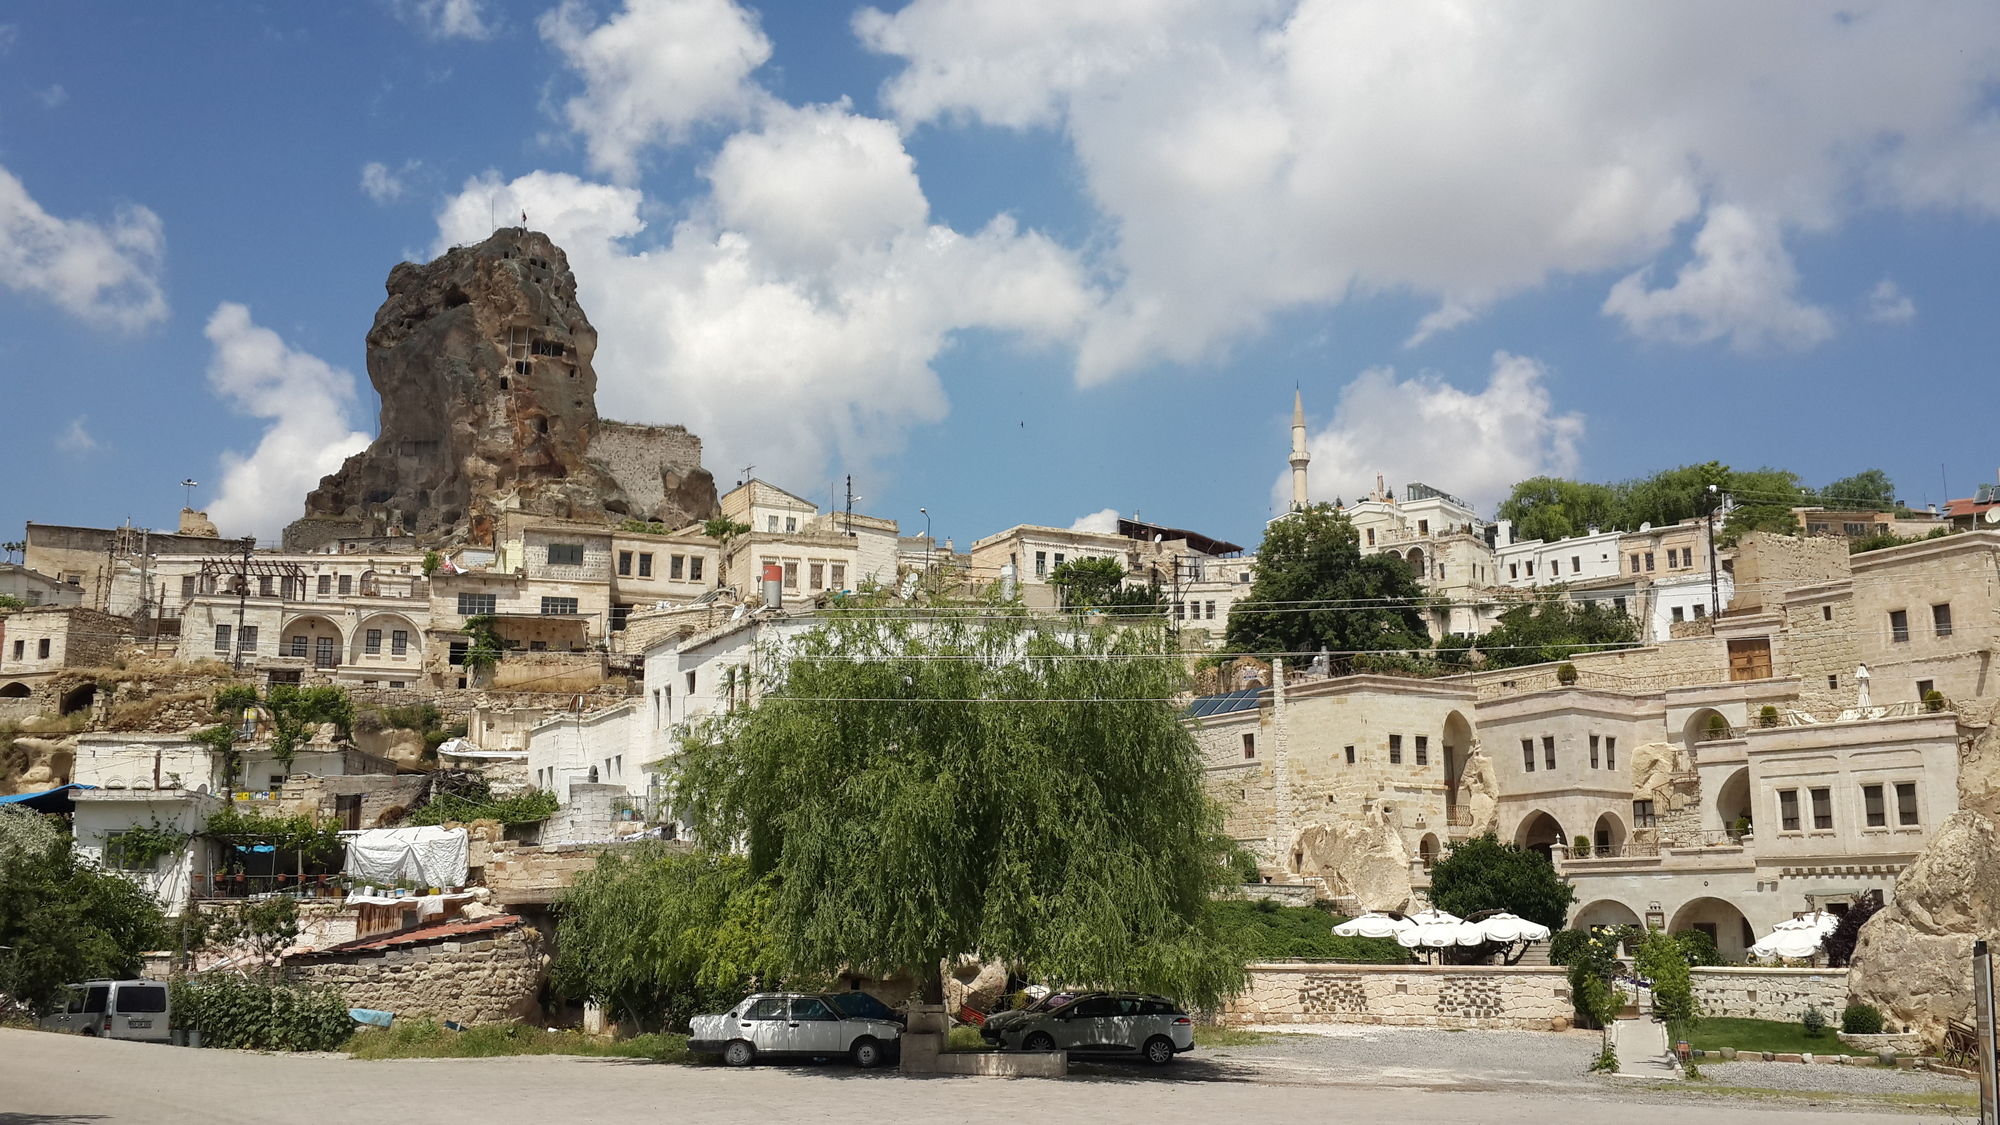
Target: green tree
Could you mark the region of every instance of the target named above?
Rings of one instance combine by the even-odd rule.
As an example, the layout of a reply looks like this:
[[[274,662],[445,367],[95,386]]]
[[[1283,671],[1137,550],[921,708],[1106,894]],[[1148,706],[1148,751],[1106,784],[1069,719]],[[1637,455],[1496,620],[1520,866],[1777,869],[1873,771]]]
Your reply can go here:
[[[1291,514],[1271,524],[1258,553],[1257,573],[1249,598],[1231,608],[1226,643],[1235,652],[1306,653],[1326,649],[1333,653],[1427,649],[1431,645],[1420,610],[1426,599],[1418,579],[1406,562],[1387,554],[1361,555],[1357,532],[1346,516],[1322,503]]]
[[[1624,511],[1623,497],[1617,487],[1540,475],[1517,483],[1508,498],[1500,504],[1497,515],[1500,519],[1513,521],[1515,538],[1526,540],[1539,539],[1552,541],[1585,534],[1593,526],[1605,529],[1620,526]]]
[[[1172,701],[1186,686],[1162,624],[1150,619],[1114,627],[1045,620],[990,603],[976,613],[940,606],[927,613],[845,614],[761,658],[766,691],[755,709],[715,717],[693,730],[675,763],[674,796],[700,841],[718,850],[745,844],[754,876],[774,879],[770,926],[786,973],[808,978],[852,970],[906,974],[938,999],[940,963],[965,954],[1000,960],[1070,984],[1157,989],[1205,1005],[1241,986],[1243,963],[1208,908],[1211,894],[1233,879],[1217,809],[1203,789],[1201,758]]]
[[[1155,584],[1139,587],[1124,586],[1128,574],[1116,560],[1109,558],[1086,558],[1067,561],[1050,571],[1049,583],[1056,588],[1060,605],[1071,610],[1100,609],[1139,611],[1159,608],[1161,601],[1159,587]]]
[[[1869,469],[1834,481],[1821,490],[1820,503],[1827,507],[1880,510],[1890,510],[1896,507],[1894,484],[1881,469]]]
[[[1799,522],[1791,509],[1815,500],[1803,487],[1798,474],[1785,470],[1765,468],[1746,471],[1731,470],[1724,490],[1730,493],[1736,505],[1726,519],[1717,542],[1729,546],[1755,530],[1789,535],[1799,530]]]
[[[1463,917],[1484,910],[1503,910],[1554,929],[1560,929],[1575,898],[1575,888],[1558,874],[1548,859],[1538,853],[1516,845],[1502,843],[1492,833],[1453,844],[1431,869],[1431,899],[1438,909]]]
[[[1472,639],[1470,647],[1484,655],[1487,667],[1510,667],[1566,660],[1575,655],[1637,645],[1638,625],[1627,615],[1601,601],[1572,602],[1559,592],[1546,592],[1501,613],[1494,628],[1481,637]],[[1461,643],[1440,641],[1440,659],[1458,659],[1456,653]]]
[[[1689,965],[1683,946],[1675,937],[1659,930],[1647,930],[1634,953],[1634,966],[1638,974],[1652,981],[1652,1007],[1654,1015],[1668,1024],[1670,1035],[1680,1037],[1699,1020],[1699,1008],[1693,994]]]
[[[773,885],[754,876],[742,857],[649,844],[608,853],[565,894],[558,908],[557,956],[552,967],[552,984],[566,998],[599,1002],[640,1026],[684,1026],[690,1015],[727,1008],[748,988],[776,983],[782,977],[769,923]]]
[[[74,852],[69,832],[59,821],[17,808],[0,807],[0,946],[12,947],[0,957],[0,989],[37,1011],[47,1011],[60,996],[63,984],[90,979],[131,977],[138,972],[141,951],[157,947],[166,927],[156,902],[132,880],[101,870]]]
[[[708,537],[714,539],[726,548],[729,540],[737,536],[752,531],[750,525],[735,521],[725,516],[719,516],[703,522],[703,533]]]

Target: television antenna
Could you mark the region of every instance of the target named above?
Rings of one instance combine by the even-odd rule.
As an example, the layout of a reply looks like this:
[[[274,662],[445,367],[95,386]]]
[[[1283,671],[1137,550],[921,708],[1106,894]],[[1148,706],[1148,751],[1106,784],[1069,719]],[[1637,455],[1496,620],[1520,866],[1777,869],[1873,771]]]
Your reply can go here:
[[[199,482],[191,478],[187,478],[180,482],[184,490],[184,507],[192,511],[192,490],[199,485]]]

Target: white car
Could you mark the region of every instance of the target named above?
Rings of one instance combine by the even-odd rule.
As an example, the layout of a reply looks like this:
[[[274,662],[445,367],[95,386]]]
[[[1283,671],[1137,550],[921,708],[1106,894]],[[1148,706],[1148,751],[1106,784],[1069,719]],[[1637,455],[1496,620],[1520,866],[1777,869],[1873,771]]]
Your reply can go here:
[[[1136,1057],[1156,1066],[1172,1062],[1176,1055],[1194,1049],[1193,1020],[1179,1004],[1162,996],[1127,993],[1085,993],[1042,1010],[1030,1010],[995,1027],[998,1017],[989,1021],[986,1037],[1001,1047],[1033,1051],[1065,1050],[1069,1053]]]
[[[689,1050],[696,1053],[719,1054],[728,1066],[746,1066],[762,1058],[806,1059],[846,1057],[859,1067],[874,1068],[897,1057],[903,1027],[888,1007],[865,992],[809,994],[752,994],[726,1014],[697,1016],[690,1020]]]

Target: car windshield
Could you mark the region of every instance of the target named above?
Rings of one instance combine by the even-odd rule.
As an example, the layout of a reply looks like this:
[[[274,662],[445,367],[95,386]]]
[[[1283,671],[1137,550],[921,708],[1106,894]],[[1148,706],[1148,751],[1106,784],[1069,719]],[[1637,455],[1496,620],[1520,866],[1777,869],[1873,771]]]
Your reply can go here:
[[[830,994],[824,997],[825,1001],[844,1018],[887,1020],[894,1018],[894,1011],[873,995],[860,991]]]
[[[1052,1011],[1069,1003],[1077,998],[1077,994],[1066,992],[1052,992],[1029,1007],[1028,1011],[1039,1012]]]

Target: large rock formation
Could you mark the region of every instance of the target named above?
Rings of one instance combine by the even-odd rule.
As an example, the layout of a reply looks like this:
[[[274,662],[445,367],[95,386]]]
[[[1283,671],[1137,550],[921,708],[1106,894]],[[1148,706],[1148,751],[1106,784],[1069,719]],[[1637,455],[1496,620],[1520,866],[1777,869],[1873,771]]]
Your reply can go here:
[[[700,441],[681,427],[600,423],[595,406],[595,332],[576,300],[576,286],[563,251],[540,232],[509,227],[475,246],[455,248],[428,264],[399,263],[388,276],[387,296],[367,337],[367,372],[381,400],[379,437],[307,496],[305,517],[286,530],[286,546],[305,550],[336,537],[401,532],[435,540],[490,542],[496,512],[511,508],[545,516],[613,522],[627,517],[681,524],[718,511],[712,477],[700,465]],[[594,448],[607,425],[616,430],[603,452]]]
[[[1384,818],[1379,808],[1373,806],[1363,816],[1304,828],[1294,842],[1293,851],[1300,855],[1299,874],[1324,878],[1326,892],[1333,897],[1352,897],[1363,911],[1377,910],[1406,911],[1412,898],[1411,860],[1401,832]]]
[[[1480,836],[1496,830],[1499,789],[1495,772],[1490,759],[1484,753],[1479,739],[1475,737],[1466,760],[1461,769],[1459,787],[1456,802],[1458,806],[1467,810],[1471,822],[1469,836]]]
[[[1862,926],[1852,961],[1849,981],[1851,996],[1881,1009],[1894,1030],[1917,1031],[1933,1046],[1941,1040],[1947,1019],[1972,1019],[1971,955],[1974,938],[2000,936],[2000,726],[1990,721],[1985,731],[1960,758],[1960,809],[1943,823],[1920,854],[1896,879],[1893,902]]]

